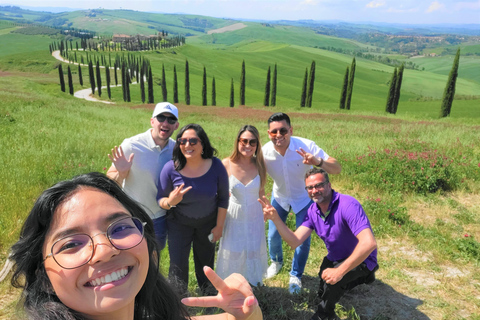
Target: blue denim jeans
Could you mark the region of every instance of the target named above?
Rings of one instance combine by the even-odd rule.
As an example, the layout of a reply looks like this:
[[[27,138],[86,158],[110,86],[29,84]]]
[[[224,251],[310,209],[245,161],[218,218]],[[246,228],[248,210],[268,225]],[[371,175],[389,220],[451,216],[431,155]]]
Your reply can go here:
[[[296,248],[292,262],[292,267],[290,275],[301,278],[303,274],[308,257],[310,248],[310,241],[311,237],[309,236],[301,245]],[[282,239],[276,228],[274,223],[269,219],[268,240],[270,257],[272,261],[283,263]],[[298,228],[302,223],[307,213],[308,209],[313,202],[311,202],[296,214],[296,227]],[[271,204],[277,211],[283,222],[285,222],[288,215],[288,211],[284,210],[276,201],[273,197],[272,199]]]
[[[154,230],[156,239],[159,249],[160,250],[161,250],[166,247],[167,231],[166,217],[164,214],[164,216],[154,219],[153,220]]]

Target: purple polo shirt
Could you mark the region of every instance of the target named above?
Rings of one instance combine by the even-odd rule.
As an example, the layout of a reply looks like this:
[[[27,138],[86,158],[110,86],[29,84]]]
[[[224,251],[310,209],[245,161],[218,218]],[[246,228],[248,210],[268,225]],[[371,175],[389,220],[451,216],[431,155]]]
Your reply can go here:
[[[357,235],[363,230],[367,228],[372,229],[369,220],[360,203],[354,198],[348,195],[341,194],[332,190],[332,200],[329,206],[329,213],[326,217],[314,202],[309,208],[302,225],[308,228],[313,229],[324,242],[328,251],[327,258],[332,261],[342,261],[349,257],[355,248],[358,242]],[[373,270],[377,264],[377,251],[376,249],[366,258],[365,263],[369,270]]]

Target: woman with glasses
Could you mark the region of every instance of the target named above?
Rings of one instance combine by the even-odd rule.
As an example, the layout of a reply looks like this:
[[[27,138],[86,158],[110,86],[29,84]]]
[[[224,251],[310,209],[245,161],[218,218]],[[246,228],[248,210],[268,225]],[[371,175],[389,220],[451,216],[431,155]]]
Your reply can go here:
[[[224,159],[223,163],[229,175],[230,200],[223,234],[218,251],[216,271],[222,278],[234,273],[240,273],[253,285],[263,284],[263,277],[268,266],[266,244],[265,229],[262,208],[256,199],[264,197],[264,187],[266,179],[266,171],[258,131],[254,126],[244,125],[239,131],[234,143],[234,149],[230,157]]]
[[[188,284],[190,249],[193,245],[193,253],[197,283],[203,294],[211,293],[211,286],[203,271],[204,265],[213,268],[215,257],[215,242],[221,238],[228,204],[228,178],[227,173],[221,161],[215,155],[217,151],[211,145],[207,135],[201,126],[197,124],[187,124],[178,132],[172,160],[165,165],[160,175],[157,198],[160,206],[168,211],[167,216],[167,230],[170,261],[169,278],[178,282],[179,287],[186,293]]]
[[[15,271],[11,281],[14,286],[23,288],[22,300],[27,319],[50,320],[103,319],[130,320],[150,319],[190,319],[186,310],[165,279],[158,271],[158,251],[152,221],[144,210],[134,201],[129,198],[114,181],[99,173],[91,173],[60,182],[42,193],[35,203],[22,228],[20,239],[12,248],[12,258],[15,264]],[[188,298],[181,301],[188,305],[217,306],[233,314],[193,317],[193,319],[262,319],[258,304],[246,281],[239,275],[222,280],[209,268],[205,268],[205,272],[219,291],[219,295],[213,299],[197,298]],[[233,303],[236,298],[243,302],[243,307]],[[228,297],[229,292],[235,296]]]

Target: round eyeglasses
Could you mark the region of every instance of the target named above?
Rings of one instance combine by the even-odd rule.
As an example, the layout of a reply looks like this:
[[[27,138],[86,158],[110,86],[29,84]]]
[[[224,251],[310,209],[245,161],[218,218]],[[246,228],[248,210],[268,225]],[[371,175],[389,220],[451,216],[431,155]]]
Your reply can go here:
[[[88,263],[93,257],[95,249],[93,238],[101,234],[105,235],[113,247],[119,250],[127,250],[137,246],[142,242],[144,234],[144,227],[146,223],[134,217],[126,217],[111,223],[108,227],[106,232],[96,234],[93,236],[86,234],[75,234],[64,237],[54,242],[51,249],[51,253],[46,256],[44,261],[51,256],[59,266],[65,269],[74,269],[82,266]]]

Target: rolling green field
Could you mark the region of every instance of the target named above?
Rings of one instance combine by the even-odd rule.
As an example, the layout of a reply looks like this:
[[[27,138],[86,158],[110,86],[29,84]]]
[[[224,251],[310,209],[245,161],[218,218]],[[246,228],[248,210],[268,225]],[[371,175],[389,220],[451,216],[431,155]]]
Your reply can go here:
[[[247,23],[248,28],[218,35],[214,44],[210,34],[187,40],[187,46],[141,54],[151,61],[155,82],[160,80],[162,63],[165,67],[170,101],[172,96],[173,66],[176,66],[179,83],[179,105],[181,125],[193,122],[203,125],[221,159],[230,153],[237,130],[245,123],[254,124],[260,131],[263,144],[267,141],[266,120],[272,112],[285,111],[291,116],[295,135],[315,140],[327,153],[339,160],[343,168],[341,174],[331,177],[333,187],[360,200],[370,218],[378,240],[380,269],[375,284],[356,289],[341,300],[337,312],[341,319],[480,319],[480,276],[477,270],[480,262],[480,139],[480,80],[480,65],[476,57],[461,57],[457,94],[471,99],[454,100],[451,117],[438,119],[443,91],[453,58],[416,58],[426,71],[405,70],[398,115],[386,115],[384,111],[388,86],[394,68],[358,58],[351,111],[339,111],[338,105],[345,68],[351,64],[352,56],[313,48],[312,41],[351,46],[357,45],[343,40],[306,33],[303,41],[301,28],[279,27],[272,28]],[[0,264],[5,261],[10,247],[16,240],[24,220],[39,193],[59,180],[90,171],[106,172],[110,164],[107,154],[125,138],[147,130],[153,105],[141,104],[138,85],[131,85],[132,103],[124,103],[120,89],[113,89],[113,105],[84,101],[59,91],[57,62],[47,50],[53,38],[10,33],[0,25],[0,144],[2,148],[0,175]],[[293,297],[288,294],[288,268],[255,291],[267,320],[309,319],[315,309],[316,275],[326,249],[318,237],[314,237],[302,294]],[[312,109],[298,107],[303,77],[312,60],[316,60],[316,78]],[[17,313],[15,303],[19,293],[4,282],[0,284],[0,319],[14,319]],[[278,66],[277,107],[262,106],[267,67]],[[228,108],[230,80],[234,79],[237,104],[241,63],[246,62],[246,106]],[[201,105],[201,81],[204,65],[207,71],[209,91],[213,75],[216,79],[217,107]],[[184,105],[184,68],[186,58],[189,62],[192,106]],[[167,269],[169,256],[162,252],[162,271]],[[161,101],[161,88],[155,85],[155,101]],[[84,88],[88,88],[87,68],[83,68]],[[284,246],[288,266],[293,252]],[[81,89],[74,66],[75,91]],[[193,272],[189,289],[195,290]],[[215,27],[225,26],[219,20]],[[286,42],[280,41],[284,31]]]

